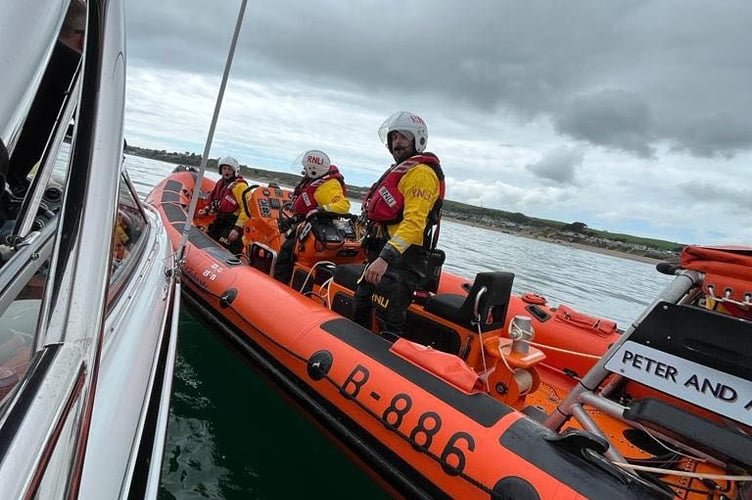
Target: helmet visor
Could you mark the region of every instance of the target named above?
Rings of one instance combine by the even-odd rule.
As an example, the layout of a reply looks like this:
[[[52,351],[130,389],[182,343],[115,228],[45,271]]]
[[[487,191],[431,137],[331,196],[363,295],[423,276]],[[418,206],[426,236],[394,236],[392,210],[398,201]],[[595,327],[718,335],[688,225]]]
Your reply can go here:
[[[396,131],[408,138],[415,141],[416,150],[420,152],[424,150],[427,137],[427,128],[425,122],[418,116],[412,113],[404,111],[398,111],[389,116],[383,123],[378,131],[380,141],[388,147],[390,147],[390,133]]]

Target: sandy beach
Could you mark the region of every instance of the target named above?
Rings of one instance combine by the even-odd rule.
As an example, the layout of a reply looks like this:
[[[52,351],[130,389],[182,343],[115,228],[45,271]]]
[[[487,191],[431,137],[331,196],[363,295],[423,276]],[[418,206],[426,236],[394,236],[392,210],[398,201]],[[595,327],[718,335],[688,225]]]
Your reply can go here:
[[[576,243],[564,242],[558,241],[544,240],[553,243],[572,247],[578,249],[631,260],[652,264],[657,264],[665,261],[661,259],[657,259],[641,255],[618,251]]]

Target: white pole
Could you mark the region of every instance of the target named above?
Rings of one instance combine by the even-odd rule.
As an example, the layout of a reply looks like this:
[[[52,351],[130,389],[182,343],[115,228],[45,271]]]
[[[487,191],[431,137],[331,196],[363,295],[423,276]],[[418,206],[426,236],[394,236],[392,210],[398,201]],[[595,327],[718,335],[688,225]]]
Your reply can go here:
[[[177,250],[177,266],[182,269],[184,252],[190,230],[193,226],[192,223],[200,192],[200,188],[202,183],[220,110],[222,101],[234,55],[235,50],[247,3],[247,0],[242,0],[240,10],[237,18],[236,25],[223,74],[207,139],[201,160],[200,167],[197,177],[192,198],[187,215],[186,223],[184,227],[180,244]]]

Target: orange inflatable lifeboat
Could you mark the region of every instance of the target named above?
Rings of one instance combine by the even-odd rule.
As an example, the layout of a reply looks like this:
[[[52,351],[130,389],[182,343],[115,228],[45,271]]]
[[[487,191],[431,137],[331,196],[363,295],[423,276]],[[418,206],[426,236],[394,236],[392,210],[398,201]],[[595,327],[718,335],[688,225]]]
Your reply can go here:
[[[699,269],[719,256],[704,254],[684,266],[663,267],[678,277],[624,333],[611,321],[582,314],[566,306],[552,307],[536,294],[512,295],[512,272],[481,272],[471,280],[438,270],[439,282],[410,305],[406,333],[400,338],[362,328],[348,318],[363,259],[354,225],[346,217],[299,237],[292,281],[286,285],[272,278],[289,191],[273,186],[255,186],[244,195],[249,219],[244,232],[244,254],[232,255],[202,231],[208,220],[186,220],[197,176],[191,172],[175,172],[157,185],[147,198],[161,213],[176,247],[189,223],[182,272],[186,303],[236,343],[260,369],[396,494],[411,498],[605,499],[610,498],[748,498],[752,452],[752,322],[728,310],[749,307],[752,278],[726,266]],[[736,249],[719,251],[752,265],[752,251]],[[213,182],[204,179],[200,192],[209,193]],[[712,273],[714,296],[704,278]],[[732,293],[718,292],[732,286]]]

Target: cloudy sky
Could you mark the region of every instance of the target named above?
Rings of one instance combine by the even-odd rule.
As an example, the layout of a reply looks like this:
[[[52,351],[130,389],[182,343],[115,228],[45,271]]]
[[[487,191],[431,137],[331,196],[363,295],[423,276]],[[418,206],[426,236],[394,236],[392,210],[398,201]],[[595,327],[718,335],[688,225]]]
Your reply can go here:
[[[429,128],[429,149],[440,157],[447,177],[447,199],[568,222],[581,221],[593,228],[689,243],[752,243],[752,227],[748,215],[752,206],[752,33],[752,4],[748,1],[567,1],[527,2],[492,0],[249,0],[210,156],[235,155],[243,165],[288,172],[295,157],[309,147],[326,151],[351,184],[365,186],[373,183],[392,160],[376,133],[383,120],[395,110],[409,110],[423,117]],[[129,0],[126,4],[128,52],[126,135],[130,144],[173,151],[203,152],[241,0]]]

